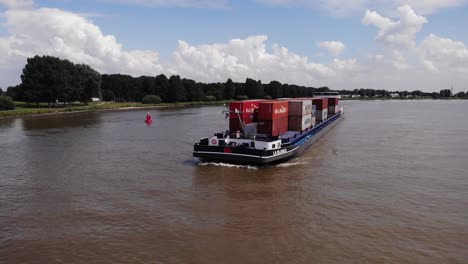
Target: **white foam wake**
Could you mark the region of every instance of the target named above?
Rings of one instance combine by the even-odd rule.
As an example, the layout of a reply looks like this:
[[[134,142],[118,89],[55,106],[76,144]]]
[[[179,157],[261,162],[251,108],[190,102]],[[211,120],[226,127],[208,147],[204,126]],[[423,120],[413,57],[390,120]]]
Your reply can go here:
[[[258,167],[249,165],[239,165],[226,163],[208,162],[201,162],[197,164],[201,166],[216,166],[232,168],[240,168],[247,169],[258,170]]]
[[[298,166],[307,164],[307,162],[290,162],[286,163],[282,163],[275,166],[278,167],[282,167],[282,168],[294,166]]]

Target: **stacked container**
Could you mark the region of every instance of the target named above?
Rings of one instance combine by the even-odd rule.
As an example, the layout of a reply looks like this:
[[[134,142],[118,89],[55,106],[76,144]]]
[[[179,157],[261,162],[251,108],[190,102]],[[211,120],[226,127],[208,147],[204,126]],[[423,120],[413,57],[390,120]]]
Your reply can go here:
[[[288,127],[290,131],[303,131],[307,129],[312,126],[312,100],[290,100],[289,103],[289,118]]]
[[[328,115],[328,99],[326,98],[315,98],[313,99],[312,100],[313,104],[316,105],[316,109],[315,116],[317,121],[325,121]]]
[[[242,126],[239,121],[239,116],[244,124],[251,124],[254,120],[253,116],[255,109],[259,108],[259,103],[265,100],[247,100],[243,101],[235,101],[230,103],[229,109],[230,111],[229,130],[232,134],[238,131],[242,131]],[[238,116],[237,111],[239,114]]]
[[[278,136],[282,133],[286,132],[288,129],[289,101],[265,101],[259,103],[258,118],[258,134],[266,134],[272,136]]]
[[[336,98],[328,98],[328,113],[331,115],[333,115],[337,113],[338,109],[338,102],[339,102],[338,98],[334,97]]]

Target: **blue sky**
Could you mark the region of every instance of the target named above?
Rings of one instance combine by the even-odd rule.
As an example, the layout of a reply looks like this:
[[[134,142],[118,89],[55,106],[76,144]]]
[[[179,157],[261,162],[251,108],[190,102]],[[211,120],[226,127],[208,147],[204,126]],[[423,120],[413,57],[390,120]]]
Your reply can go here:
[[[17,84],[26,58],[34,54],[59,56],[80,63],[86,63],[103,73],[124,73],[135,75],[177,74],[200,81],[224,81],[229,77],[241,82],[248,76],[266,82],[275,79],[285,82],[311,86],[327,85],[333,88],[355,89],[365,87],[379,89],[436,91],[454,85],[455,89],[467,91],[468,59],[468,29],[468,1],[462,0],[418,1],[414,0],[381,1],[349,1],[283,0],[239,1],[217,0],[212,1],[194,0],[97,0],[93,1],[49,0],[0,0],[0,9],[3,25],[0,29],[0,47],[6,47],[0,54],[0,87]],[[77,41],[75,36],[81,34],[87,41]],[[331,40],[343,48],[331,47]],[[255,48],[264,45],[265,50]],[[38,31],[46,32],[43,37]],[[106,37],[114,37],[112,42]],[[233,39],[240,40],[232,44]]]

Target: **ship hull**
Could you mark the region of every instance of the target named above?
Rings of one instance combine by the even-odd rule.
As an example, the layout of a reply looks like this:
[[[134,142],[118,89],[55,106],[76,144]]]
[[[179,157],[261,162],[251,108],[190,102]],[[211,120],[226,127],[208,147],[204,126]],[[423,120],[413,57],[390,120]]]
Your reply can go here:
[[[211,146],[195,144],[194,149],[193,156],[198,158],[202,161],[223,162],[241,164],[271,164],[283,162],[299,156],[338,123],[343,117],[343,113],[338,113],[302,135],[295,141],[277,150],[262,150],[246,148],[215,146]]]

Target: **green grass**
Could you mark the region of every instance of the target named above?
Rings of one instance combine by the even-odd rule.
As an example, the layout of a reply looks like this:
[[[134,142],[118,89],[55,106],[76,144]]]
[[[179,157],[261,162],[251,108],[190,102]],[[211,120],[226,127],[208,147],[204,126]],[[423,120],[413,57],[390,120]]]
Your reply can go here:
[[[88,106],[78,103],[73,103],[66,106],[62,106],[48,107],[47,103],[41,103],[37,106],[36,104],[28,104],[24,102],[15,102],[16,108],[15,110],[8,110],[0,111],[0,118],[4,118],[39,115],[50,114],[69,112],[93,111],[119,109],[134,108],[174,108],[191,107],[205,105],[221,105],[230,101],[216,101],[214,102],[190,102],[168,103],[153,104],[131,103],[123,102],[125,103],[112,103],[108,102],[102,103],[97,103],[91,102]]]

